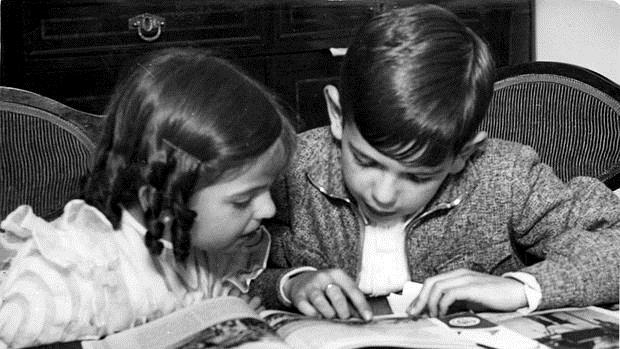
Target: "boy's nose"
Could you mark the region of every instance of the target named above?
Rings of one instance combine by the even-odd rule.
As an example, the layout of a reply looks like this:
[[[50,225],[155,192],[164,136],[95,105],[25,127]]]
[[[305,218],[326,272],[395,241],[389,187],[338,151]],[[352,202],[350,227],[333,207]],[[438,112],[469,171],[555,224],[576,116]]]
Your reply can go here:
[[[381,176],[376,182],[373,189],[372,194],[373,199],[378,206],[382,209],[389,209],[393,207],[397,200],[396,178],[390,174]]]

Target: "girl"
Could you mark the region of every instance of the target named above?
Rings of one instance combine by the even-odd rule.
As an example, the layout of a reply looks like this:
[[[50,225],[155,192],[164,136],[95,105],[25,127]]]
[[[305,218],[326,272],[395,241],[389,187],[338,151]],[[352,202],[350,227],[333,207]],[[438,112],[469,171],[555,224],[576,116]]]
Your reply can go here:
[[[264,269],[270,242],[269,234],[260,227],[261,219],[273,216],[275,209],[269,193],[270,185],[289,160],[294,148],[294,132],[273,96],[257,83],[226,62],[195,49],[169,49],[152,54],[135,66],[126,79],[117,86],[106,111],[107,122],[90,175],[85,180],[83,200],[73,200],[66,205],[62,216],[49,223],[36,216],[29,206],[21,206],[7,216],[0,226],[7,232],[1,241],[4,246],[18,251],[0,285],[0,345],[15,348],[53,342],[97,338],[141,324],[207,298],[247,292],[250,282]],[[251,299],[250,304],[258,307],[259,300]]]

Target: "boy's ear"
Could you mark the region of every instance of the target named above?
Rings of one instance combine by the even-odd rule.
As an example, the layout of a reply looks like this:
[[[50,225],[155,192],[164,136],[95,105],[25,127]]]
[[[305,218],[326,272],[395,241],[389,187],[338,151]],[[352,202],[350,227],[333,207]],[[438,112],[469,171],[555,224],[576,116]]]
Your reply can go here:
[[[324,87],[323,92],[327,107],[327,111],[330,119],[330,126],[332,134],[337,140],[341,140],[342,137],[343,125],[342,111],[339,98],[339,93],[336,87],[332,85],[328,85]]]
[[[148,185],[144,185],[139,188],[138,193],[138,200],[140,204],[140,207],[144,213],[145,212],[149,206],[150,198],[149,199],[150,194]]]
[[[470,141],[465,144],[460,152],[455,158],[449,173],[457,173],[463,170],[469,158],[473,155],[475,151],[479,149],[482,144],[484,143],[488,136],[486,132],[480,130]]]

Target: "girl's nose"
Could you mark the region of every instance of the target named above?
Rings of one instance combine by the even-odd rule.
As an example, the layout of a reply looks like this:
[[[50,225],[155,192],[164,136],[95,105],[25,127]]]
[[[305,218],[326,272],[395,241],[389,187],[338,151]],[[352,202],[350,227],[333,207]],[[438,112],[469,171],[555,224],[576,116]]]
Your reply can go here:
[[[384,174],[375,181],[372,193],[372,197],[376,204],[382,209],[389,209],[393,207],[397,200],[398,191],[397,190],[397,179],[393,175],[389,174]]]
[[[260,220],[261,219],[265,219],[270,218],[274,216],[276,211],[275,205],[272,199],[269,191],[263,193],[258,197],[257,197],[255,214],[255,218]]]

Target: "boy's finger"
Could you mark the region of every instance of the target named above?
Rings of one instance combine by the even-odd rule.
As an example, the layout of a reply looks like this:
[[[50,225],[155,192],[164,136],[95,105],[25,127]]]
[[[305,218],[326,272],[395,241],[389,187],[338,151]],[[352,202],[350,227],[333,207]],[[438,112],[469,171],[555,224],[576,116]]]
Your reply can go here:
[[[306,300],[303,300],[295,303],[297,308],[302,314],[313,317],[318,315],[318,313],[316,309]]]
[[[231,290],[230,290],[228,295],[231,296],[238,297],[242,294],[241,293],[236,287],[232,287]]]
[[[442,317],[446,315],[450,306],[456,301],[462,299],[467,298],[467,294],[468,290],[467,288],[456,288],[452,289],[445,293],[443,295],[439,301],[437,306],[438,316]]]
[[[346,273],[343,272],[339,274],[334,276],[338,279],[338,283],[344,294],[347,297],[351,304],[351,307],[355,309],[359,313],[358,316],[366,321],[372,320],[373,314],[372,310],[365,296],[355,283]]]
[[[309,294],[308,298],[310,302],[319,313],[324,317],[328,319],[332,319],[336,314],[336,312],[330,303],[326,298],[325,293],[321,290],[317,289]]]
[[[351,315],[349,310],[349,306],[347,300],[339,286],[335,284],[331,283],[325,287],[325,293],[331,304],[335,310],[337,314],[340,319],[348,319]]]
[[[425,308],[429,308],[429,301],[431,294],[434,290],[435,286],[438,282],[447,280],[448,279],[455,279],[473,273],[466,269],[458,269],[452,271],[436,275],[432,277],[428,278],[424,281],[423,286],[419,294],[409,306],[407,310],[407,313],[413,316],[419,315]]]
[[[252,309],[258,309],[260,306],[262,302],[262,299],[258,296],[253,296],[248,303]]]
[[[475,283],[476,279],[476,276],[470,273],[454,273],[453,277],[442,279],[434,284],[427,300],[427,308],[432,317],[443,315],[440,306],[447,294],[454,294],[454,296],[460,297],[464,296],[463,291],[470,288],[471,285]],[[448,306],[452,304],[455,300],[460,300],[461,298],[452,299],[450,296],[444,301],[449,302]]]
[[[406,309],[406,313],[410,315],[411,316],[417,316],[421,313],[424,308],[426,304],[425,302],[418,297],[416,297]]]
[[[423,287],[418,295],[412,302],[408,307],[406,311],[409,315],[416,316],[422,313],[422,311],[426,308],[429,295],[430,291],[432,287],[432,283],[427,283],[428,279],[424,283]]]
[[[372,310],[365,296],[357,286],[350,286],[346,288],[342,286],[342,290],[351,303],[352,308],[355,308],[358,313],[359,317],[364,319],[366,321],[372,320],[373,315]]]

